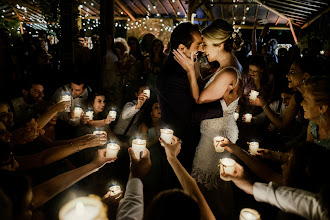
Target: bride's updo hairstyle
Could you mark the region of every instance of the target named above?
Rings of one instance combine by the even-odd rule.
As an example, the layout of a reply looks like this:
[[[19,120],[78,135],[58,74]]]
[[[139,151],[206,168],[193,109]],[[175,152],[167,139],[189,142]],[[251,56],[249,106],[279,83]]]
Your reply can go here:
[[[222,43],[224,43],[224,47],[225,51],[230,52],[235,52],[240,50],[244,42],[242,38],[241,37],[241,33],[239,32],[234,31],[233,26],[231,25],[226,21],[222,19],[216,19],[208,26],[202,31],[203,38],[206,38],[212,42],[214,46],[218,46]]]

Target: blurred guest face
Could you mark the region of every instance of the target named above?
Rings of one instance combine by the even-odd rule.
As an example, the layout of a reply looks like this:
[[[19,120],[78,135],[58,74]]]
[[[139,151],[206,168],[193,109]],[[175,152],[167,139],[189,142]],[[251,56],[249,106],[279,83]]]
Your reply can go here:
[[[304,74],[298,65],[294,64],[292,64],[289,71],[286,76],[288,79],[288,87],[291,88],[295,88],[302,85],[302,83],[305,77],[304,78]]]
[[[137,46],[136,43],[137,42],[133,40],[129,40],[128,43],[131,51],[135,51]]]
[[[44,93],[44,89],[43,85],[38,84],[34,84],[30,90],[30,95],[33,99],[34,101],[38,103],[38,102],[42,102],[43,101]]]
[[[13,116],[12,112],[9,112],[9,109],[7,104],[3,103],[1,104],[0,105],[0,121],[3,122],[4,125],[9,128],[15,125],[14,124]]]
[[[152,118],[159,118],[160,120],[161,116],[161,111],[160,106],[158,102],[154,103],[152,107],[152,111],[151,114]]]
[[[3,161],[0,165],[0,170],[2,170],[15,171],[16,169],[16,167],[17,169],[19,165],[18,163],[14,157],[12,153],[11,153],[10,157],[7,161]]]
[[[10,142],[10,137],[12,136],[10,132],[8,132],[5,125],[1,122],[0,123],[0,141],[5,142]]]
[[[259,79],[262,71],[258,66],[254,65],[249,65],[249,73],[250,75],[254,80]]]
[[[85,39],[83,38],[78,38],[78,45],[82,47],[82,45],[83,47],[85,43]]]
[[[161,49],[161,42],[157,41],[153,44],[153,49],[155,54],[158,54],[162,52]]]
[[[104,109],[106,104],[105,100],[105,96],[101,95],[102,96],[96,96],[94,100],[93,107],[95,113],[98,113],[103,112]]]
[[[287,108],[288,106],[292,95],[287,93],[281,93],[282,102]]]
[[[82,88],[84,87],[84,84],[80,84],[80,85],[73,83],[71,83],[71,87],[72,97],[75,98],[79,97],[84,91],[86,89]]]
[[[314,100],[313,96],[311,94],[308,90],[305,90],[303,96],[304,99],[302,103],[301,104],[304,110],[304,118],[309,120],[316,121],[319,119],[320,111],[320,107],[322,106],[317,105]]]

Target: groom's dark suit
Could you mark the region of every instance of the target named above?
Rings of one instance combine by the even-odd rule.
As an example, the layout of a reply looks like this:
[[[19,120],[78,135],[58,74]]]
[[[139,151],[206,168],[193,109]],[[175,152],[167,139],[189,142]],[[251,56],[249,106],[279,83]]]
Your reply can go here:
[[[178,137],[182,140],[182,147],[179,155],[179,159],[188,172],[190,172],[194,153],[199,141],[200,134],[199,127],[199,123],[201,120],[213,118],[218,118],[223,116],[222,108],[220,102],[218,101],[210,103],[197,105],[192,96],[189,82],[186,71],[175,61],[173,55],[170,54],[157,80],[156,93],[161,109],[161,114],[162,126],[169,128],[174,130],[174,135]]]

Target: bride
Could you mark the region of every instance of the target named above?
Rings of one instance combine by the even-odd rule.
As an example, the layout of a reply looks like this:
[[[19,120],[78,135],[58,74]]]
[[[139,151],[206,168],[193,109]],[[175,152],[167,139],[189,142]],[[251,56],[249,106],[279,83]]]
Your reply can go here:
[[[202,91],[200,91],[197,82],[194,65],[194,60],[193,56],[190,58],[178,50],[173,51],[176,61],[186,70],[190,85],[192,95],[197,104],[207,103],[220,100],[223,110],[223,118],[206,119],[201,122],[201,138],[196,150],[193,165],[192,175],[198,183],[216,218],[231,219],[234,212],[233,196],[230,182],[226,182],[220,179],[218,165],[220,159],[224,157],[230,157],[230,152],[217,153],[213,147],[213,137],[218,136],[227,137],[231,142],[235,143],[238,138],[238,129],[234,117],[234,113],[238,104],[238,100],[240,95],[241,74],[242,68],[236,57],[234,56],[233,52],[238,51],[243,43],[239,33],[234,31],[232,25],[221,19],[217,19],[202,31],[203,38],[204,50],[209,62],[216,61],[220,63],[220,67],[209,80]]]

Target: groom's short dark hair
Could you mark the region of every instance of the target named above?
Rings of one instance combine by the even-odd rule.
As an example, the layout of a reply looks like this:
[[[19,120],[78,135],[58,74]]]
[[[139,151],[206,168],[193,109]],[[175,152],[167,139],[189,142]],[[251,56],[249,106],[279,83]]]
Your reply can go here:
[[[200,33],[200,30],[198,26],[190,23],[189,22],[185,22],[178,25],[173,31],[171,35],[170,41],[171,43],[171,49],[177,49],[180,44],[182,44],[188,48],[189,49],[194,40],[192,34],[193,32],[197,32]]]

